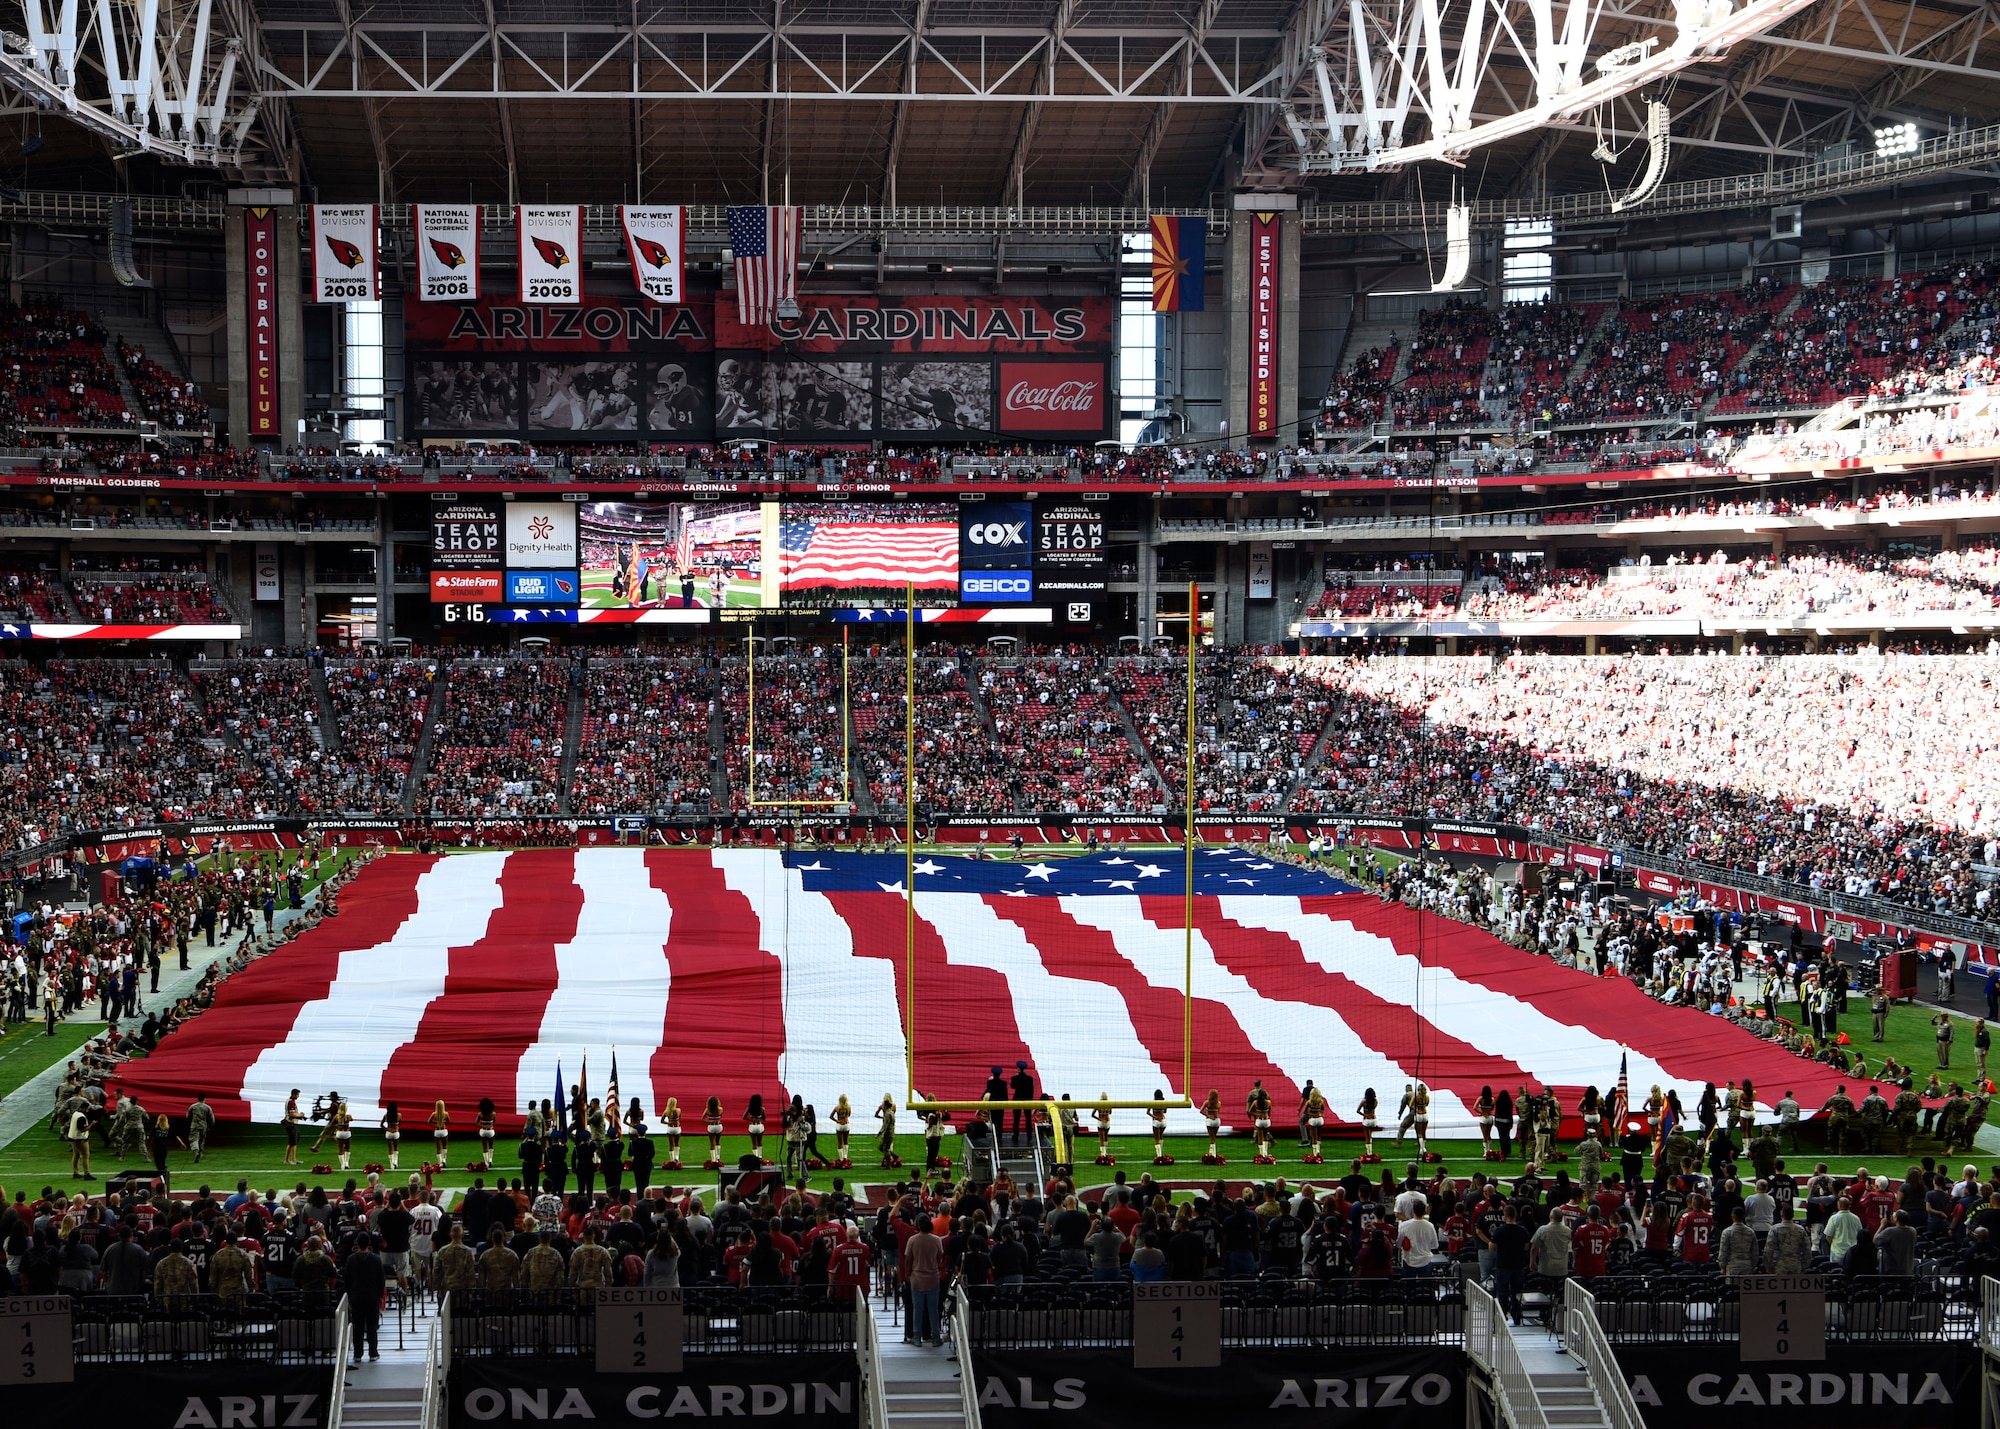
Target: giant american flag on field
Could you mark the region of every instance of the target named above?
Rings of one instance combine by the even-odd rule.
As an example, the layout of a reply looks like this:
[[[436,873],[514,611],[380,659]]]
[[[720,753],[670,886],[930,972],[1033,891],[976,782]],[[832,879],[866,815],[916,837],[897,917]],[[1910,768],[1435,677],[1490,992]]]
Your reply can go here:
[[[900,504],[895,507],[796,505],[784,507],[780,523],[780,581],[783,594],[822,589],[841,591],[899,590],[908,583],[923,592],[958,592],[958,513],[951,507]]]
[[[212,1007],[118,1070],[118,1085],[152,1112],[174,1111],[202,1091],[225,1117],[277,1122],[291,1088],[340,1093],[365,1127],[388,1101],[426,1108],[440,1098],[463,1126],[490,1096],[510,1131],[567,1068],[618,1063],[624,1091],[654,1115],[674,1096],[687,1120],[714,1094],[738,1128],[750,1093],[779,1104],[798,1093],[825,1117],[843,1093],[864,1119],[886,1092],[905,1103],[905,860],[899,855],[735,849],[592,848],[394,855],[373,861],[341,896],[343,911],[225,981]],[[1308,1077],[1327,1093],[1331,1123],[1350,1126],[1365,1087],[1389,1102],[1419,1077],[1431,1087],[1433,1134],[1468,1135],[1481,1089],[1555,1088],[1573,1114],[1583,1085],[1606,1086],[1625,1055],[1632,1078],[1697,1098],[1704,1083],[1749,1080],[1820,1106],[1839,1076],[1702,1010],[1659,1004],[1623,978],[1598,978],[1513,947],[1475,928],[1385,902],[1324,874],[1231,848],[1197,849],[1192,940],[1184,930],[1183,867],[1179,853],[1098,854],[1031,862],[929,857],[915,863],[914,1062],[918,1091],[937,1099],[977,1097],[992,1067],[1025,1062],[1043,1090],[1081,1101],[1220,1092],[1232,1124],[1260,1079],[1288,1118]],[[1183,1077],[1183,988],[1192,956],[1193,1085]],[[1168,1120],[1176,1134],[1199,1131],[1199,1112],[1177,1109]],[[1119,1129],[1139,1135],[1144,1117],[1120,1115]]]

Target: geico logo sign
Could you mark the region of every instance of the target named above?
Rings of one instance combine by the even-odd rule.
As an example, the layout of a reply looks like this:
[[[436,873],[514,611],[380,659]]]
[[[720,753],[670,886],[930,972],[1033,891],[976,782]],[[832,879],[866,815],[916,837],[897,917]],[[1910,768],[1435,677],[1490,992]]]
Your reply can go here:
[[[1094,410],[1098,383],[1089,381],[1066,381],[1039,387],[1023,380],[1008,387],[1005,397],[1005,407],[1011,411],[1086,412]]]
[[[853,1411],[852,1385],[815,1382],[809,1384],[681,1385],[669,1390],[665,1385],[641,1385],[629,1390],[624,1399],[625,1414],[638,1419],[686,1417],[848,1415]],[[478,1422],[595,1419],[597,1415],[579,1388],[563,1390],[552,1408],[549,1390],[478,1388],[465,1395],[464,1407],[467,1417]]]
[[[1025,522],[988,522],[971,524],[966,529],[967,539],[974,545],[1009,546],[1021,544],[1025,541]]]
[[[175,1423],[174,1429],[316,1429],[321,1422],[317,1412],[318,1394],[296,1395],[222,1396],[212,1399],[190,1395]]]
[[[983,575],[967,574],[962,577],[962,587],[966,594],[1025,597],[1031,594],[1032,586],[1031,577],[1024,575]]]

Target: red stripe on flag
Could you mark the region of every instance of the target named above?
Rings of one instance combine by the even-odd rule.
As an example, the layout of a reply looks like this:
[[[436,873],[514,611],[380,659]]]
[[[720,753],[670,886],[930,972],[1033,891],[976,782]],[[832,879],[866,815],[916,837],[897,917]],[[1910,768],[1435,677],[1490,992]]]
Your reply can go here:
[[[1411,1080],[1422,1079],[1434,1092],[1447,1089],[1472,1108],[1483,1086],[1512,1090],[1526,1084],[1533,1091],[1540,1086],[1515,1062],[1483,1051],[1439,1030],[1408,1005],[1389,1001],[1342,974],[1331,973],[1307,959],[1298,942],[1287,933],[1246,927],[1224,916],[1212,898],[1195,899],[1195,925],[1223,967],[1243,978],[1267,998],[1307,1003],[1334,1011],[1366,1046],[1397,1064]],[[1182,926],[1182,902],[1173,898],[1147,898],[1147,915],[1162,927]],[[1383,1125],[1392,1126],[1400,1088],[1377,1087]],[[1329,1107],[1345,1122],[1358,1123],[1354,1106]],[[1349,895],[1375,904],[1371,895]],[[1333,1086],[1332,1075],[1322,1082]]]
[[[1013,1002],[1004,976],[990,969],[949,964],[945,948],[934,927],[920,915],[915,923],[916,1001],[915,1072],[917,1088],[930,1098],[949,1100],[978,1099],[993,1065],[999,1064],[1010,1079],[1017,1061],[1026,1061],[1041,1091],[1041,1077],[1013,1013]],[[879,892],[829,892],[824,895],[851,932],[856,954],[889,961],[896,977],[898,1018],[907,1033],[908,987],[903,897]],[[977,1008],[977,1036],[968,1035],[967,1008]],[[866,1110],[856,1101],[857,1117]],[[904,1089],[895,1089],[900,1105]]]
[[[127,1092],[156,1113],[165,1110],[177,1115],[198,1093],[206,1093],[221,1120],[248,1120],[249,1110],[240,1093],[248,1070],[266,1050],[286,1041],[304,1004],[326,997],[337,974],[341,951],[386,942],[417,909],[416,882],[437,861],[435,856],[403,855],[370,863],[343,893],[344,911],[224,981],[210,1009],[168,1036],[150,1057],[123,1064],[110,1095]]]
[[[779,1137],[786,1093],[778,1072],[786,1041],[781,962],[759,945],[759,921],[749,900],[730,888],[708,852],[654,849],[645,856],[653,886],[664,891],[673,906],[666,955],[671,979],[664,1028],[648,1072],[654,1107],[664,1107],[669,1096],[678,1098],[687,1134],[700,1135],[707,1096],[719,1096],[728,1126],[740,1131],[749,1095],[763,1095],[768,1135]]]
[[[1019,926],[1051,974],[1107,986],[1120,994],[1142,1046],[1167,1075],[1169,1094],[1190,1094],[1182,1082],[1185,1001],[1181,991],[1153,986],[1118,950],[1112,934],[1074,920],[1052,896],[1021,899],[993,896],[985,900],[998,916]],[[1198,1105],[1211,1087],[1221,1090],[1225,1108],[1243,1107],[1254,1080],[1262,1080],[1275,1103],[1285,1108],[1297,1104],[1302,1089],[1251,1043],[1224,1004],[1198,997],[1193,1002],[1195,1062],[1198,1086],[1191,1094]],[[1173,902],[1172,928],[1183,926],[1179,901]],[[1154,1088],[1130,1088],[1120,1094],[1127,1097],[1143,1096]],[[1147,905],[1160,900],[1140,899],[1141,910],[1153,916]]]
[[[500,872],[501,903],[481,940],[451,947],[444,991],[425,1008],[413,1039],[396,1051],[383,1075],[381,1100],[398,1102],[406,1134],[424,1145],[434,1101],[444,1099],[459,1132],[470,1131],[480,1097],[492,1097],[502,1126],[518,1129],[525,1108],[515,1105],[520,1058],[538,1039],[545,1010],[559,980],[554,947],[573,938],[585,899],[573,876],[575,853],[561,850],[535,850],[510,853]]]
[[[1667,1006],[1650,997],[1624,977],[1595,977],[1519,949],[1475,928],[1427,914],[1421,933],[1426,963],[1534,1007],[1556,1021],[1586,1030],[1649,1057],[1682,1082],[1752,1079],[1761,1102],[1769,1107],[1789,1086],[1808,1109],[1819,1106],[1846,1077],[1696,1008]],[[1302,897],[1302,910],[1338,919],[1391,940],[1404,950],[1419,946],[1416,911],[1363,894]],[[1608,1062],[1598,1084],[1601,1090],[1615,1082],[1617,1066]]]

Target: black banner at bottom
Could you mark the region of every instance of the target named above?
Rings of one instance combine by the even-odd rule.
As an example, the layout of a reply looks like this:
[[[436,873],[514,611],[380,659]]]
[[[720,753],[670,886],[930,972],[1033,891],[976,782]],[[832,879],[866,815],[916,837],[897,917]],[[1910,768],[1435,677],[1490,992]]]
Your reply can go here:
[[[1311,1425],[1316,1429],[1423,1429],[1463,1421],[1467,1374],[1464,1353],[1453,1346],[1316,1350],[1225,1350],[1220,1369],[1135,1369],[1131,1351],[974,1350],[973,1362],[984,1429],[1043,1429],[1059,1423],[1087,1423],[1094,1429],[1158,1429],[1238,1423]]]
[[[1975,1429],[1980,1421],[1978,1347],[1969,1343],[1830,1344],[1824,1363],[1738,1362],[1736,1346],[1668,1347],[1617,1346],[1614,1351],[1649,1429],[1684,1429],[1696,1423],[1706,1429]]]
[[[327,1414],[333,1374],[332,1366],[276,1366],[257,1362],[223,1361],[180,1365],[77,1366],[73,1384],[10,1385],[0,1397],[7,1429],[76,1429],[83,1408],[87,1417],[127,1429],[333,1429]]]
[[[598,1375],[590,1358],[466,1359],[456,1362],[449,1379],[451,1429],[565,1421],[617,1425],[714,1418],[765,1418],[822,1429],[850,1429],[858,1424],[859,1372],[854,1353],[826,1352],[686,1357],[681,1374]]]

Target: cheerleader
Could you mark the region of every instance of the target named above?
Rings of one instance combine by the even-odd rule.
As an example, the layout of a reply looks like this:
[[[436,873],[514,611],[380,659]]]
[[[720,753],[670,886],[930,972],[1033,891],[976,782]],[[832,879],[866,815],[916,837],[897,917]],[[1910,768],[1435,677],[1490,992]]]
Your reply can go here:
[[[1753,1082],[1747,1078],[1741,1083],[1737,1100],[1737,1117],[1745,1145],[1754,1137],[1756,1128],[1756,1095]],[[1886,1069],[1881,1075],[1887,1076]]]
[[[1473,1109],[1479,1121],[1483,1159],[1494,1159],[1492,1141],[1494,1119],[1495,1099],[1491,1086],[1483,1086]]]
[[[927,1177],[942,1164],[941,1144],[944,1132],[944,1114],[934,1111],[927,1111],[923,1115],[926,1155],[925,1172]]]
[[[1321,1154],[1325,1109],[1325,1099],[1316,1086],[1307,1091],[1303,1106],[1304,1117],[1308,1133],[1309,1147],[1305,1160],[1310,1164],[1322,1164],[1323,1159]]]
[[[482,1097],[477,1106],[476,1128],[482,1149],[482,1161],[487,1168],[493,1168],[495,1155],[496,1123],[496,1108],[492,1099]]]
[[[895,1152],[895,1135],[897,1107],[891,1095],[885,1094],[876,1113],[880,1127],[878,1134],[878,1148],[881,1166],[885,1168],[899,1167],[901,1163]]]
[[[340,1167],[343,1171],[351,1168],[352,1116],[345,1101],[338,1103],[328,1120],[332,1130]]]
[[[1415,1086],[1411,1111],[1413,1121],[1417,1155],[1422,1160],[1427,1154],[1427,1136],[1431,1095],[1427,1086],[1420,1081]]]
[[[1593,1085],[1585,1088],[1580,1100],[1579,1109],[1584,1125],[1586,1138],[1596,1138],[1602,1141],[1602,1100],[1597,1088]]]
[[[1662,1128],[1663,1113],[1665,1104],[1660,1086],[1656,1084],[1651,1087],[1649,1096],[1644,1104],[1644,1111],[1649,1134],[1653,1137],[1656,1150],[1663,1141]]]
[[[1362,1161],[1372,1163],[1375,1159],[1373,1140],[1378,1128],[1379,1098],[1374,1088],[1369,1087],[1364,1090],[1364,1094],[1357,1108],[1357,1114],[1361,1124],[1363,1139]]]
[[[751,1149],[762,1161],[763,1157],[763,1142],[765,1127],[765,1115],[761,1095],[753,1093],[749,1099],[745,1114],[746,1128],[751,1140]]]
[[[387,1159],[389,1170],[399,1170],[400,1114],[396,1103],[390,1102],[385,1105],[384,1112],[380,1122],[387,1149]]]
[[[1099,1149],[1095,1164],[1104,1165],[1111,1165],[1115,1162],[1109,1150],[1109,1142],[1112,1118],[1112,1109],[1109,1103],[1108,1093],[1103,1093],[1093,1111],[1093,1117],[1096,1123]]]
[[[836,1153],[836,1169],[846,1169],[852,1166],[849,1148],[850,1135],[851,1107],[847,1096],[841,1093],[830,1115],[835,1127]]]
[[[1208,1151],[1203,1164],[1221,1165],[1226,1163],[1219,1151],[1219,1135],[1221,1120],[1221,1100],[1219,1090],[1212,1088],[1202,1106],[1202,1114],[1205,1122],[1208,1140]]]
[[[679,1107],[677,1098],[669,1097],[661,1116],[669,1150],[668,1168],[675,1170],[682,1169],[680,1146],[682,1132]]]
[[[433,1130],[434,1145],[437,1162],[440,1167],[447,1165],[447,1155],[449,1136],[449,1114],[445,1102],[441,1099],[435,1103],[434,1110],[429,1120]]]
[[[1272,1105],[1271,1099],[1260,1080],[1255,1082],[1246,1102],[1246,1108],[1253,1126],[1255,1139],[1257,1164],[1275,1164],[1275,1158],[1271,1152],[1271,1127]]]
[[[1153,1164],[1158,1165],[1173,1165],[1173,1158],[1166,1155],[1164,1145],[1166,1130],[1167,1113],[1163,1105],[1164,1095],[1160,1089],[1156,1089],[1153,1095],[1154,1104],[1149,1110],[1154,1151]]]
[[[721,1151],[723,1132],[723,1114],[719,1098],[711,1095],[707,1100],[705,1108],[705,1125],[709,1144],[708,1157],[703,1169],[718,1169],[722,1166]]]
[[[624,1117],[624,1127],[629,1137],[643,1134],[646,1124],[640,1100],[636,1095],[631,1098]]]
[[[299,1104],[299,1089],[291,1089],[281,1121],[285,1131],[287,1143],[283,1164],[290,1165],[298,1164],[299,1127],[301,1122],[301,1114]]]

